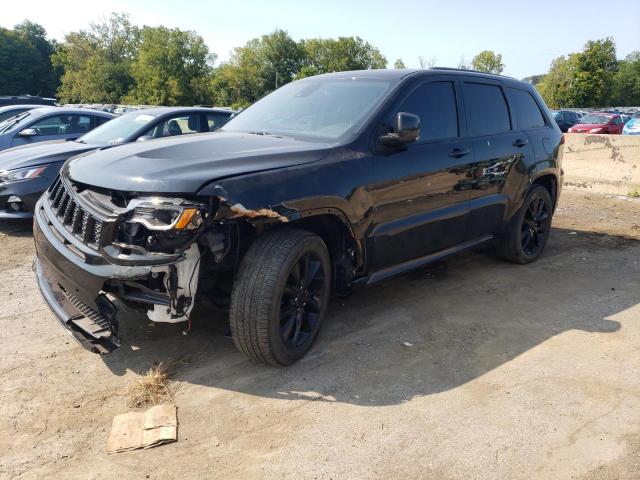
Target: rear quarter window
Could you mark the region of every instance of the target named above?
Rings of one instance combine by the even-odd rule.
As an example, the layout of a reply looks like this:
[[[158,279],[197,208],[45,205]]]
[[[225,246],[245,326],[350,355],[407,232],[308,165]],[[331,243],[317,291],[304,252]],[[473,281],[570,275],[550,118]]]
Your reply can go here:
[[[502,133],[506,132],[510,130],[510,120],[506,102],[504,96],[500,87],[496,85],[464,82],[463,87],[463,95],[468,126],[472,136],[488,135]]]
[[[518,127],[522,129],[528,129],[537,128],[545,126],[545,122],[544,117],[538,105],[530,93],[524,90],[512,88],[506,88],[506,93],[512,109],[512,113],[516,120]]]

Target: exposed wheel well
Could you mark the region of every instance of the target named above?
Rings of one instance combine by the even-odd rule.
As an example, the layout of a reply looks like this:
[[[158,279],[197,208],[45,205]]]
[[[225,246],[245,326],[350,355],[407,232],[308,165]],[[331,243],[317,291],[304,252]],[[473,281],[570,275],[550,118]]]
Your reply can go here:
[[[551,197],[553,203],[554,209],[557,199],[557,180],[554,174],[548,174],[537,178],[532,182],[532,185],[540,185],[547,189]]]
[[[341,220],[338,216],[330,214],[321,214],[294,221],[289,224],[290,226],[310,231],[320,236],[327,246],[333,262],[337,260],[351,248],[355,247],[355,240],[350,230]]]

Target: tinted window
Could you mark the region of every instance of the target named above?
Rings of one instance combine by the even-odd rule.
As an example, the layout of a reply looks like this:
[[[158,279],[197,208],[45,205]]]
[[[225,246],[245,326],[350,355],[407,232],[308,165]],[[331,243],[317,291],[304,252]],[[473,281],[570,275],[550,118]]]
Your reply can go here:
[[[612,123],[616,125],[621,124],[622,122],[622,121],[621,117],[617,116],[618,117],[615,117],[613,122]]]
[[[450,138],[458,136],[458,123],[456,101],[453,84],[449,82],[436,82],[423,85],[414,90],[402,103],[398,111],[411,113],[419,116],[421,123],[420,141],[427,141]]]
[[[37,131],[39,135],[56,135],[79,134],[84,134],[91,130],[91,117],[86,115],[52,115],[39,120],[30,125],[29,128],[33,128]]]
[[[162,121],[154,127],[144,134],[156,138],[179,135],[185,134],[196,133],[200,131],[200,112],[195,112],[187,115],[180,115],[168,118]]]
[[[207,119],[208,127],[209,131],[212,131],[219,127],[227,121],[230,115],[231,114],[217,113],[207,113]]]
[[[466,113],[469,127],[471,135],[487,135],[505,132],[510,130],[510,125],[509,116],[506,103],[500,87],[494,85],[471,83],[464,83],[464,97]]]
[[[526,129],[541,127],[545,125],[544,118],[536,102],[529,92],[517,89],[507,88],[506,90],[509,101],[512,108],[512,112],[516,118],[519,128]],[[573,121],[573,114],[569,114],[569,121]]]

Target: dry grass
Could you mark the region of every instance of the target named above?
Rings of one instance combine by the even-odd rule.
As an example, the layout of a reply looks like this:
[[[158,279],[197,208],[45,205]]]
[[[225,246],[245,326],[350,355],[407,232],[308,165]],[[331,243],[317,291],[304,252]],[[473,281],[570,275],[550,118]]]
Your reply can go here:
[[[167,402],[172,400],[176,390],[171,378],[179,368],[187,363],[186,358],[182,358],[169,362],[154,362],[151,368],[135,380],[130,383],[127,388],[128,402],[128,406],[132,408],[143,408]]]

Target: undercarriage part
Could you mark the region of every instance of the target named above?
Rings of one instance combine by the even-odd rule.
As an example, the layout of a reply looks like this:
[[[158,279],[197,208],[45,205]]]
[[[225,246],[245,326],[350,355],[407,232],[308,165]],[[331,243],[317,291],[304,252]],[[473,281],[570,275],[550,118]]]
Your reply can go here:
[[[187,321],[194,305],[194,300],[198,285],[200,260],[201,256],[197,243],[193,243],[185,252],[185,257],[182,261],[172,265],[154,268],[153,273],[164,274],[164,287],[170,298],[169,305],[163,304],[154,304],[152,309],[147,310],[147,317],[155,322],[177,323]]]
[[[347,252],[334,262],[333,269],[333,289],[335,293],[342,296],[346,296],[351,294],[354,275],[354,269],[353,256],[352,252]]]

